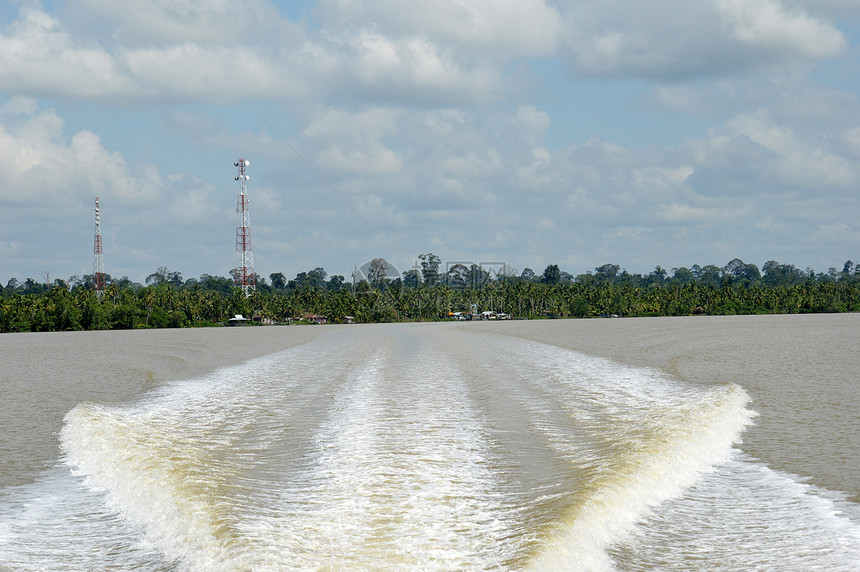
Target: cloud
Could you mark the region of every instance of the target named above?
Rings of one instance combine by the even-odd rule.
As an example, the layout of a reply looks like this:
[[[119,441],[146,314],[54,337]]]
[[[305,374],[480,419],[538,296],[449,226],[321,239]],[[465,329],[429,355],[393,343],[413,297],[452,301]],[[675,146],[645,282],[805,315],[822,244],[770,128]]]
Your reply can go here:
[[[8,204],[15,204],[39,202],[45,205],[46,212],[57,212],[57,207],[76,202],[84,196],[91,196],[108,191],[131,204],[145,204],[157,197],[160,181],[156,174],[150,173],[140,176],[133,175],[121,154],[104,149],[97,134],[83,129],[69,137],[64,132],[64,120],[51,109],[39,110],[31,99],[15,97],[0,109],[0,197]],[[26,196],[20,195],[18,189],[26,189]]]
[[[14,275],[33,275],[33,270],[22,270],[34,264],[44,265],[59,277],[90,272],[93,224],[92,211],[94,196],[101,198],[106,263],[112,275],[133,274],[142,266],[148,269],[164,264],[175,267],[211,254],[214,245],[223,250],[225,269],[230,265],[235,202],[220,196],[211,184],[192,174],[175,173],[164,176],[151,164],[130,164],[121,152],[107,148],[97,133],[87,130],[67,133],[66,122],[53,108],[40,109],[33,99],[17,97],[0,106],[0,208],[0,248],[6,252],[4,268]],[[254,200],[262,210],[272,206],[267,190],[261,190]]]
[[[558,9],[542,0],[476,0],[468,2],[457,0],[420,0],[406,3],[395,0],[373,0],[366,2],[354,2],[350,0],[324,0],[318,9],[331,33],[338,34],[360,31],[373,31],[390,38],[426,38],[430,43],[447,45],[465,57],[469,51],[496,59],[500,58],[549,55],[554,52],[564,31]]]
[[[713,168],[729,167],[735,165],[744,169],[744,177],[737,177],[748,186],[757,184],[767,188],[777,185],[783,188],[795,188],[812,189],[823,187],[846,190],[853,189],[860,180],[860,170],[850,156],[846,156],[847,149],[841,146],[838,140],[834,142],[825,140],[801,137],[790,124],[775,122],[767,110],[735,115],[721,129],[713,131],[710,137],[693,143],[694,152],[701,164]]]
[[[161,48],[146,48],[123,51],[118,55],[118,60],[141,87],[133,96],[140,99],[199,100],[220,103],[231,102],[250,96],[262,99],[283,97],[290,98],[308,95],[310,89],[303,73],[288,73],[292,67],[289,62],[277,61],[258,48],[247,46],[225,47],[210,47],[187,43]]]
[[[797,61],[813,61],[842,54],[847,45],[844,35],[828,21],[804,11],[804,6],[787,7],[775,0],[723,0],[679,6],[674,0],[656,0],[651,4],[622,0],[610,3],[589,1],[556,8],[541,0],[403,3],[386,0],[358,3],[341,0],[322,2],[317,8],[319,28],[289,21],[269,2],[256,0],[237,8],[225,0],[190,1],[142,0],[118,3],[101,0],[85,0],[65,10],[65,21],[40,9],[22,6],[17,18],[0,32],[0,88],[20,94],[147,100],[227,102],[239,99],[307,99],[319,97],[443,105],[497,100],[517,82],[512,60],[565,54],[575,72],[593,75],[677,76],[719,73]]]
[[[795,11],[801,11],[832,19],[840,18],[845,20],[856,19],[860,19],[860,4],[852,0],[783,0],[783,4],[787,7]]]
[[[665,207],[664,218],[667,222],[674,223],[697,223],[705,220],[708,215],[708,211],[702,208],[673,203]]]
[[[810,16],[799,10],[788,11],[776,0],[717,0],[716,7],[723,23],[729,27],[732,35],[743,44],[786,55],[794,54],[816,59],[838,55],[848,46],[843,34],[829,24]]]
[[[338,81],[333,80],[331,85],[339,88],[342,93],[353,92],[352,97],[370,97],[377,101],[453,103],[466,100],[479,101],[492,97],[501,91],[502,85],[496,68],[460,58],[451,48],[444,48],[422,36],[390,37],[375,32],[363,31],[333,42],[333,48],[339,51],[342,79]]]
[[[162,2],[105,3],[89,0],[75,14],[74,25],[36,8],[22,7],[16,20],[0,32],[0,89],[23,94],[70,97],[160,101],[231,102],[242,98],[263,99],[308,99],[325,94],[353,99],[386,99],[404,101],[461,101],[464,97],[478,101],[499,95],[503,85],[497,68],[433,41],[422,33],[385,35],[368,28],[346,33],[321,32],[311,38],[267,4],[255,3],[253,9],[238,9],[221,1],[203,4]],[[117,30],[108,37],[98,33],[105,27]]]
[[[237,43],[235,33],[223,21],[225,41],[212,43],[190,41],[196,36],[166,33],[165,42],[140,45],[111,41],[112,47],[108,48],[85,35],[72,35],[67,24],[40,10],[23,7],[15,21],[0,33],[0,89],[18,93],[83,98],[141,100],[182,100],[223,101],[248,96],[264,98],[307,96],[308,92],[308,70],[317,69],[314,49],[304,50],[301,42],[294,41],[298,34],[276,38],[271,44]],[[139,21],[133,16],[142,4],[138,2],[128,10],[109,9],[107,15],[125,16],[118,23],[121,31],[132,22],[146,28],[147,20]],[[207,30],[205,26],[191,26],[195,30]]]
[[[541,145],[547,130],[551,126],[552,122],[550,115],[532,105],[523,105],[518,108],[515,116],[511,119],[511,123],[514,130],[520,133],[522,138],[528,142],[531,146],[536,147]],[[544,160],[549,158],[546,154],[546,150],[542,149],[538,152]]]
[[[63,30],[58,20],[49,14],[25,6],[21,10],[18,19],[0,33],[0,88],[16,93],[24,93],[36,95],[49,95],[64,94],[76,97],[86,97],[130,94],[136,89],[135,82],[119,70],[113,57],[97,44],[71,36]]]
[[[643,260],[670,267],[667,251],[692,256],[685,264],[714,262],[708,252],[736,248],[725,260],[803,237],[834,243],[848,232],[813,230],[828,223],[842,230],[858,207],[860,132],[854,65],[847,43],[859,4],[840,0],[710,0],[690,3],[674,0],[550,3],[542,0],[417,2],[326,0],[297,6],[253,0],[238,7],[221,0],[82,1],[47,9],[30,2],[0,29],[0,90],[9,97],[0,114],[0,200],[18,216],[23,208],[57,221],[82,204],[83,262],[91,245],[90,209],[93,195],[102,193],[109,224],[122,224],[111,242],[151,270],[164,263],[190,273],[220,271],[231,263],[235,198],[230,165],[238,152],[252,159],[251,203],[259,266],[270,271],[325,264],[338,273],[388,250],[408,258],[432,248],[447,258],[480,255],[534,268],[564,259],[581,264]],[[567,149],[564,144],[601,105],[607,116]],[[3,235],[1,248],[21,253],[33,247],[19,236]],[[308,10],[300,20],[281,12]]]
[[[860,160],[860,126],[847,129],[843,136],[847,151],[846,154],[855,159]]]
[[[776,0],[715,0],[711,2],[680,3],[674,0],[661,0],[645,3],[626,0],[610,2],[580,2],[567,6],[564,11],[566,48],[570,64],[576,72],[602,76],[625,76],[678,77],[708,75],[723,75],[740,70],[761,69],[788,62],[809,61],[840,55],[847,46],[844,36],[832,23],[810,15],[798,8],[789,11]]]
[[[40,216],[51,218],[64,217],[65,210],[92,202],[94,196],[101,196],[114,207],[130,208],[139,216],[143,213],[151,213],[155,220],[180,222],[191,221],[203,222],[215,215],[210,199],[214,190],[211,185],[193,176],[179,173],[163,177],[153,165],[144,164],[132,167],[121,153],[106,149],[98,135],[86,129],[69,135],[65,130],[65,121],[52,109],[39,109],[30,98],[14,98],[0,108],[0,201],[12,208],[38,205]]]
[[[402,161],[398,154],[386,145],[385,139],[396,135],[397,110],[375,108],[355,113],[340,109],[329,109],[304,130],[303,135],[306,140],[323,146],[317,153],[318,163],[326,169],[356,173],[377,175],[397,172],[402,166]]]
[[[282,17],[275,5],[265,0],[244,0],[240,6],[228,0],[126,0],[119,2],[108,0],[78,0],[71,6],[64,9],[65,20],[83,33],[107,29],[111,34],[103,40],[127,47],[150,47],[190,43],[213,46],[220,46],[278,40],[285,43],[292,43],[300,39],[303,34],[299,26]]]

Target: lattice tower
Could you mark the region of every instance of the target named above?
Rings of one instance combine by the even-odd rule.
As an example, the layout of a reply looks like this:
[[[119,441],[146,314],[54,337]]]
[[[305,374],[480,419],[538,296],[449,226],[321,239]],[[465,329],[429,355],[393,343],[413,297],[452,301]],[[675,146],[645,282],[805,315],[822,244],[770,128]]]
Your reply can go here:
[[[237,286],[241,287],[247,297],[255,288],[255,278],[252,253],[249,208],[246,184],[250,177],[245,171],[251,162],[240,157],[234,164],[239,170],[235,180],[239,181],[239,193],[237,201],[237,215],[238,221],[236,233],[236,254],[238,265],[234,270],[234,281]]]
[[[94,245],[93,282],[97,296],[100,297],[104,294],[105,288],[105,277],[102,241],[100,223],[100,211],[99,198],[95,197],[95,222]]]

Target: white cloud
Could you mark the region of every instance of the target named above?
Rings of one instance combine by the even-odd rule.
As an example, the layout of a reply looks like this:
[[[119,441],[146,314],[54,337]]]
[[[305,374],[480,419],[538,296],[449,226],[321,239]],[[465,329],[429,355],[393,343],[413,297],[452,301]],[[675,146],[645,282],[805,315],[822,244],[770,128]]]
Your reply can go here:
[[[117,58],[142,87],[135,96],[148,99],[169,99],[200,100],[217,102],[234,101],[243,97],[269,98],[307,96],[309,89],[303,73],[288,74],[289,64],[272,59],[257,48],[242,46],[228,48],[184,44],[161,48],[151,48],[123,51]]]
[[[169,179],[165,185],[156,168],[147,165],[133,169],[120,152],[107,149],[95,132],[86,129],[67,134],[64,120],[52,109],[40,109],[28,98],[14,98],[0,108],[0,201],[3,205],[0,223],[3,233],[0,239],[12,249],[6,263],[8,270],[14,273],[26,272],[32,276],[33,270],[23,270],[34,264],[46,264],[57,277],[89,272],[93,224],[92,211],[94,196],[100,196],[106,233],[109,228],[122,228],[127,241],[129,233],[138,234],[137,241],[147,243],[147,232],[165,232],[165,226],[188,214],[190,208],[182,193],[176,193],[180,207],[174,213],[165,199],[166,193],[179,190]],[[125,264],[136,263],[126,258]]]
[[[799,11],[788,12],[777,0],[717,0],[716,5],[723,22],[729,27],[734,37],[744,44],[785,53],[802,55],[817,59],[837,55],[845,49],[847,45],[844,35],[831,25]]]
[[[716,246],[765,249],[799,234],[833,242],[848,232],[816,233],[804,217],[842,229],[857,208],[860,150],[856,80],[841,30],[853,30],[839,14],[857,14],[855,4],[832,0],[602,1],[549,4],[543,0],[410,2],[333,0],[309,4],[308,22],[292,23],[264,0],[234,6],[223,0],[195,2],[83,0],[54,12],[30,6],[0,30],[0,90],[9,95],[49,96],[58,111],[40,107],[34,99],[12,97],[0,112],[0,196],[5,205],[83,205],[83,252],[91,248],[90,206],[93,194],[102,193],[128,257],[145,256],[149,273],[157,264],[182,265],[182,260],[157,260],[160,252],[176,256],[188,244],[223,250],[230,265],[235,197],[229,165],[240,152],[255,164],[251,192],[256,244],[265,249],[256,260],[263,271],[289,271],[294,264],[325,265],[339,273],[390,248],[412,257],[431,248],[448,258],[475,250],[522,267],[568,260],[673,265],[663,254],[672,248],[694,257],[681,263],[710,263]],[[564,133],[576,132],[598,104],[608,111],[585,140],[565,149]],[[184,272],[221,272],[219,258],[202,260],[191,252]],[[312,170],[254,116],[259,111],[310,162]],[[0,248],[29,250],[28,241],[4,234]],[[671,145],[645,141],[642,133],[655,131]],[[316,176],[315,169],[345,197],[348,207]],[[621,81],[582,80],[583,75],[607,75]],[[184,241],[165,240],[181,231]]]
[[[303,134],[306,139],[322,147],[317,156],[320,165],[332,170],[368,174],[388,174],[396,172],[402,167],[402,161],[398,154],[385,144],[385,139],[396,135],[397,110],[375,108],[353,114],[343,109],[329,110],[304,130]]]
[[[847,46],[844,36],[832,23],[810,15],[798,8],[789,11],[777,0],[719,0],[683,3],[672,0],[656,0],[646,3],[629,0],[617,0],[613,2],[580,2],[564,7],[566,45],[572,66],[578,71],[596,75],[682,76],[708,74],[723,75],[731,71],[762,68],[781,63],[813,60],[839,55]]]
[[[799,136],[790,125],[775,122],[767,111],[760,110],[754,113],[740,114],[733,117],[719,130],[706,140],[696,144],[698,157],[701,162],[716,165],[729,165],[738,160],[737,151],[742,150],[746,158],[745,163],[753,168],[748,171],[748,176],[762,183],[783,185],[790,188],[798,186],[811,189],[822,186],[849,189],[860,180],[860,173],[855,163],[829,144]]]
[[[36,206],[41,214],[48,218],[63,217],[65,212],[82,204],[90,204],[95,196],[101,196],[106,205],[132,209],[136,217],[150,218],[153,228],[167,222],[195,221],[201,223],[211,220],[218,207],[210,200],[214,190],[210,184],[187,174],[176,174],[163,178],[154,166],[146,164],[132,167],[120,152],[108,150],[96,133],[85,129],[69,135],[65,132],[65,121],[52,109],[37,109],[29,98],[15,98],[0,108],[0,201],[11,207]]]
[[[556,8],[540,0],[465,3],[460,1],[405,3],[388,0],[361,3],[333,0],[319,5],[320,30],[304,29],[282,17],[271,3],[259,0],[237,7],[224,0],[191,1],[141,0],[120,3],[97,0],[83,0],[73,9],[65,9],[66,21],[37,8],[22,7],[16,20],[0,33],[0,87],[17,93],[160,100],[230,101],[239,98],[308,98],[319,94],[410,102],[489,101],[503,96],[506,84],[514,80],[506,67],[511,59],[567,53],[574,68],[588,74],[680,75],[722,72],[802,59],[808,61],[841,54],[847,45],[843,34],[829,22],[804,12],[801,7],[786,8],[776,0],[723,0],[679,6],[675,0],[587,2]]]
[[[476,52],[492,58],[549,55],[554,51],[564,30],[558,10],[543,0],[475,0],[467,2],[460,0],[421,0],[409,2],[394,0],[372,0],[368,2],[354,2],[350,0],[327,0],[320,3],[319,10],[327,24],[336,33],[352,30],[376,31],[388,37],[424,37],[434,44],[442,43],[454,46],[460,52]]]
[[[283,42],[294,41],[303,35],[299,27],[282,17],[272,3],[265,0],[245,0],[239,5],[228,0],[126,0],[119,2],[108,0],[79,0],[64,10],[66,18],[82,31],[103,28],[113,30],[111,39],[123,45],[148,47],[190,43],[222,46],[248,42],[255,43],[265,39],[271,40],[276,38]]]
[[[516,114],[511,120],[512,125],[517,132],[521,133],[524,138],[528,139],[531,145],[535,145],[542,140],[545,133],[552,123],[549,114],[543,111],[539,110],[533,105],[523,105],[518,108]]]
[[[135,89],[134,81],[123,74],[117,67],[112,56],[98,45],[88,41],[70,36],[62,27],[57,19],[47,13],[25,7],[21,11],[17,20],[0,33],[0,88],[16,93],[41,94],[64,94],[81,97],[129,94]]]
[[[711,67],[714,53],[721,47],[720,31],[713,28],[711,11],[705,3],[691,3],[680,6],[672,0],[658,0],[646,3],[623,0],[610,3],[584,2],[566,6],[564,14],[566,25],[565,42],[571,65],[578,71],[594,75],[639,74],[674,74],[694,72]]]
[[[239,99],[310,98],[322,93],[409,101],[462,100],[465,96],[477,101],[498,95],[503,87],[498,69],[448,46],[444,47],[422,33],[385,35],[368,28],[346,33],[325,31],[307,38],[294,25],[274,14],[265,16],[275,8],[258,3],[251,13],[223,2],[211,2],[207,5],[140,2],[103,4],[92,0],[78,16],[77,27],[35,8],[22,8],[16,20],[0,32],[0,89],[25,94],[135,100],[204,101],[222,103]],[[100,24],[118,29],[112,37],[99,39]],[[185,13],[195,13],[196,22],[183,21]],[[93,23],[85,19],[87,13],[95,16]],[[145,17],[139,15],[151,8],[153,12]],[[260,22],[268,22],[259,29],[254,26]]]
[[[332,41],[331,49],[338,53],[338,78],[333,77],[329,86],[354,97],[372,98],[377,101],[410,102],[461,102],[465,100],[482,101],[501,93],[502,83],[495,67],[462,57],[449,47],[443,47],[423,36],[387,36],[371,31],[362,31],[354,35],[340,36]]]
[[[0,253],[5,257],[11,257],[16,255],[20,251],[21,245],[17,242],[0,240]]]
[[[341,147],[333,147],[322,152],[319,157],[321,164],[334,169],[356,173],[374,174],[376,175],[390,173],[399,170],[402,164],[397,154],[381,145],[374,145],[372,149],[346,150]]]
[[[648,190],[652,192],[661,192],[676,189],[683,185],[693,173],[694,169],[690,166],[687,165],[679,167],[655,167],[651,166],[647,167],[632,168],[631,174],[633,180],[639,188]]]
[[[47,210],[56,212],[56,207],[74,203],[84,197],[109,191],[127,202],[140,204],[149,202],[158,194],[159,180],[148,176],[140,177],[132,175],[125,160],[119,153],[106,150],[94,132],[83,130],[67,137],[64,131],[64,121],[52,109],[36,110],[28,100],[16,99],[7,104],[0,114],[0,197],[12,203],[41,202]],[[26,189],[26,198],[19,195],[19,189]]]

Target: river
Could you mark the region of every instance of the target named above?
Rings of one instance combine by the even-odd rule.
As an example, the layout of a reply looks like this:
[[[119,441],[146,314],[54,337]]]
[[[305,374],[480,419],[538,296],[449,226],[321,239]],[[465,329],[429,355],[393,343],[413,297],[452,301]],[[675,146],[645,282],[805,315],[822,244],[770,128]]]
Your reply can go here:
[[[763,316],[397,324],[1,335],[3,437],[0,446],[0,565],[12,570],[281,570],[286,569],[565,570],[860,570],[860,355],[860,314],[802,316]]]

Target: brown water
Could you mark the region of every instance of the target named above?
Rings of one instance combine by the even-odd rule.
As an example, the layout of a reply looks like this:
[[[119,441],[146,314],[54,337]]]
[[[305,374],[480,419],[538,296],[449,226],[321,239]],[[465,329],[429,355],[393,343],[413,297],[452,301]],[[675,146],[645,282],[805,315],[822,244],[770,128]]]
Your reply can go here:
[[[64,415],[78,404],[87,401],[114,403],[126,401],[167,381],[192,378],[220,368],[312,340],[320,330],[309,328],[233,328],[0,334],[0,426],[4,430],[0,442],[0,488],[30,482],[46,467],[54,464],[59,455],[56,433],[60,431]]]
[[[516,322],[512,332],[506,331],[507,323],[491,324],[493,330],[556,345],[634,365],[659,368],[675,378],[702,383],[737,383],[751,395],[751,407],[759,413],[754,426],[744,433],[742,450],[764,461],[768,466],[806,477],[823,487],[848,493],[854,502],[860,502],[860,314],[825,314],[584,320],[530,321]]]
[[[668,569],[853,570],[860,559],[860,527],[856,520],[860,483],[858,352],[860,314],[815,316],[772,316],[291,327],[2,335],[0,476],[0,565],[15,569],[281,570],[286,569]]]

